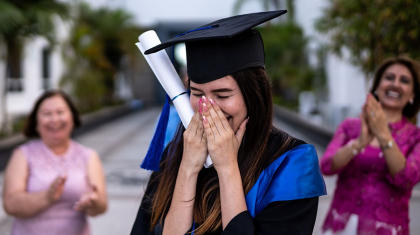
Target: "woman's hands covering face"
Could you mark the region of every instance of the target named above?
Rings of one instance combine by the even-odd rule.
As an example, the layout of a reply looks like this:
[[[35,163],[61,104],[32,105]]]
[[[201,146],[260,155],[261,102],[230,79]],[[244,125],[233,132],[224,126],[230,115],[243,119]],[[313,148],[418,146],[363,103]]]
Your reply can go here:
[[[227,169],[230,167],[238,167],[237,158],[237,154],[245,132],[248,119],[245,119],[240,125],[236,133],[233,131],[220,107],[212,100],[210,100],[203,96],[199,104],[200,109],[201,107],[204,130],[207,142],[207,147],[214,166],[217,171],[221,169]]]
[[[192,118],[189,125],[186,130],[183,134],[184,142],[184,147],[182,159],[182,163],[188,170],[192,170],[193,172],[198,173],[202,168],[205,162],[208,153],[207,146],[206,136],[203,129],[202,118],[200,114],[201,112],[201,107],[197,107],[195,113]]]

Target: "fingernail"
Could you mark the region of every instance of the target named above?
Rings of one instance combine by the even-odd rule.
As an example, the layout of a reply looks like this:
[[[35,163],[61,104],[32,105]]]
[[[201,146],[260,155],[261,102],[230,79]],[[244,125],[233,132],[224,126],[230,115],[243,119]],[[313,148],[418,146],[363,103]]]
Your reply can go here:
[[[202,99],[200,99],[199,102],[200,106],[202,103]]]
[[[204,112],[205,111],[209,110],[208,109],[206,103],[203,103]]]
[[[207,100],[208,99],[204,96],[202,96],[203,101],[206,102]]]
[[[210,103],[213,105],[215,105],[215,102],[211,99],[209,99]]]
[[[201,116],[203,117],[203,120],[206,124],[208,122],[205,116]]]
[[[199,112],[201,116],[202,113],[202,109],[203,108],[199,107]]]

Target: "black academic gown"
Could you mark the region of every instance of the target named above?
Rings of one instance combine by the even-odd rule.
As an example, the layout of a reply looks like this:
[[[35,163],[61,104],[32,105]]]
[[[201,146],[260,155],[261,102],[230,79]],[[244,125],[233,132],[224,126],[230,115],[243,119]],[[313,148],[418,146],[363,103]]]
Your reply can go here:
[[[252,235],[256,234],[261,235],[265,234],[276,235],[311,235],[313,230],[317,213],[318,203],[318,197],[300,199],[285,201],[276,201],[269,204],[259,213],[253,219],[248,211],[244,211],[233,218],[228,224],[224,230],[220,229],[213,233],[208,233],[208,235]],[[162,235],[162,226],[159,224],[154,227],[153,231],[150,230],[151,211],[150,213],[151,201],[159,183],[154,179],[158,176],[159,172],[153,172],[141,204],[134,224],[130,235]],[[282,145],[282,141],[285,134],[274,129],[270,136],[270,141],[272,147],[269,156],[274,155],[278,147]],[[286,152],[295,147],[306,143],[298,139],[293,139],[285,151]],[[268,161],[265,164],[266,167],[272,163]],[[165,150],[163,158],[167,154],[167,150]]]

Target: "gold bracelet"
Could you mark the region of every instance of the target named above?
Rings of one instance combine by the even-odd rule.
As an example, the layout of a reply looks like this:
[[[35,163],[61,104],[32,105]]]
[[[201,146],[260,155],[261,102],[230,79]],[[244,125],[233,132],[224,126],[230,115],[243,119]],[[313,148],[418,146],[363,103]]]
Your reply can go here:
[[[391,148],[394,146],[394,142],[392,138],[391,140],[390,140],[383,146],[381,146],[382,151],[383,150]]]
[[[347,143],[348,148],[349,147],[350,148],[353,155],[353,156],[357,156],[355,155],[359,154],[359,151],[354,148],[353,145],[355,141],[354,139],[350,141]]]

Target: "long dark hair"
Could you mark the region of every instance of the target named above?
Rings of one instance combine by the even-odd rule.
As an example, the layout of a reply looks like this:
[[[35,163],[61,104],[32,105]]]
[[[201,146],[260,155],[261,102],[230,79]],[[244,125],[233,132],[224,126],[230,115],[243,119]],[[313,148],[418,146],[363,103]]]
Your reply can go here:
[[[270,132],[273,127],[272,123],[273,119],[273,108],[271,86],[265,70],[261,68],[251,68],[232,74],[242,92],[248,113],[249,121],[246,128],[246,132],[242,141],[238,154],[238,162],[245,194],[250,190],[258,178],[263,169],[270,147],[269,141]],[[217,173],[214,168],[207,169],[203,168],[198,175],[196,191],[195,203],[193,211],[194,221],[199,225],[195,232],[198,235],[214,231],[221,227],[221,207],[219,183]],[[162,171],[157,179],[159,183],[157,190],[152,199],[152,209],[151,230],[157,223],[162,222],[168,211],[170,206],[175,186],[177,176],[182,157],[183,149],[183,131],[186,130],[182,128],[177,134],[173,143],[170,147],[166,159],[162,161],[160,169]],[[282,146],[277,146],[279,152],[286,148],[292,137],[286,137]],[[268,158],[276,158],[275,154]]]
[[[68,106],[72,114],[73,124],[74,122],[74,128],[80,127],[82,124],[81,118],[78,111],[76,107],[73,103],[68,95],[64,92],[60,90],[50,90],[45,92],[37,99],[33,108],[26,120],[24,130],[23,128],[23,133],[26,137],[31,138],[38,138],[40,137],[38,132],[37,131],[37,116],[39,108],[43,101],[47,99],[55,96],[59,96],[62,97]]]
[[[394,57],[386,59],[379,65],[375,73],[373,83],[371,88],[370,93],[374,94],[375,91],[379,85],[381,79],[386,69],[392,65],[396,64],[400,64],[406,67],[410,72],[412,76],[413,80],[413,91],[415,95],[413,104],[408,103],[403,109],[403,116],[404,116],[413,123],[416,124],[416,116],[420,109],[420,63],[406,56],[402,55],[403,56]]]

